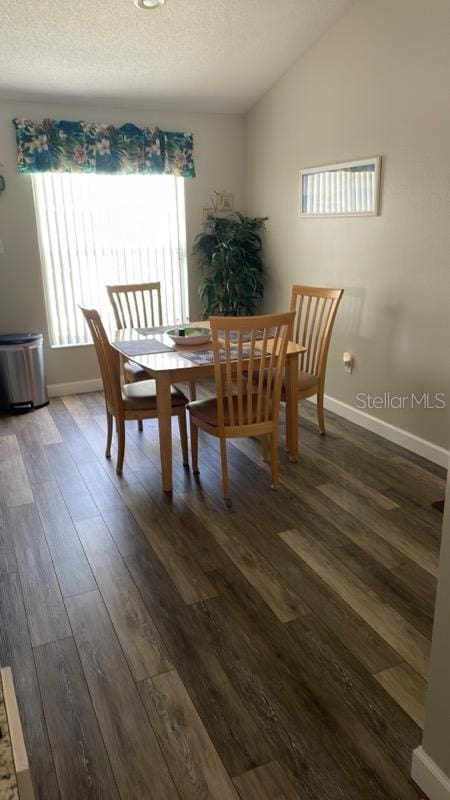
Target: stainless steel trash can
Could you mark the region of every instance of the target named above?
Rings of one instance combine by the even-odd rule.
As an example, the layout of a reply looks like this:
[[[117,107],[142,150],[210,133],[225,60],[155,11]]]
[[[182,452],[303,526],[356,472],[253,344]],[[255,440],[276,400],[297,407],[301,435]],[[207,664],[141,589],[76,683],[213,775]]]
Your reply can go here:
[[[25,411],[40,407],[48,403],[44,374],[43,349],[43,337],[41,333],[20,333],[16,334],[0,334],[0,408],[4,411]]]

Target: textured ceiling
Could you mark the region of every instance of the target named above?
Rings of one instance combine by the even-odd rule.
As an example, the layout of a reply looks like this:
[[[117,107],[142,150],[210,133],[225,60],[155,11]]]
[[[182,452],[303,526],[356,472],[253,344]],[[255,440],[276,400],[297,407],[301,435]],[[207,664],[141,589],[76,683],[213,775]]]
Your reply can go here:
[[[126,104],[144,103],[163,108],[180,108],[198,111],[241,112],[251,106],[301,54],[329,28],[351,4],[352,0],[166,0],[165,5],[154,10],[143,11],[136,8],[131,0],[38,0],[0,0],[0,94],[6,96],[60,100],[87,100]]]

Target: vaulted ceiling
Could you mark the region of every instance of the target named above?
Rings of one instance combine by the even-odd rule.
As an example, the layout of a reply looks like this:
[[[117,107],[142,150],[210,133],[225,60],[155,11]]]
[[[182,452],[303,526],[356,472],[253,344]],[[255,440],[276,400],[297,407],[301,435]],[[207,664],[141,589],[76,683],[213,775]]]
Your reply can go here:
[[[307,48],[311,46],[351,5],[352,0],[165,0],[164,6],[144,11],[136,8],[132,0],[20,0],[0,0],[0,95],[21,98],[34,98],[58,100],[91,100],[134,105],[138,103],[161,108],[180,108],[198,111],[241,112],[249,108]]]

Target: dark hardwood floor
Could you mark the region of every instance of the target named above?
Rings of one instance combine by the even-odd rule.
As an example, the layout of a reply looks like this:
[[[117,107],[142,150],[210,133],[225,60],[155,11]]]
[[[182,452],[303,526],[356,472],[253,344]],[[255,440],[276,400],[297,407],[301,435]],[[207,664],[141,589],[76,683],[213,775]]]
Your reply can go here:
[[[207,800],[294,800],[419,800],[422,796],[409,777],[411,751],[420,743],[432,624],[442,516],[431,504],[443,496],[445,471],[329,413],[327,436],[318,435],[311,404],[301,406],[299,463],[290,464],[280,443],[282,488],[273,493],[257,440],[240,440],[228,446],[233,507],[227,510],[221,499],[218,449],[212,438],[200,435],[200,477],[181,467],[180,444],[174,427],[174,493],[171,499],[161,493],[157,425],[146,421],[143,434],[128,422],[125,470],[120,479],[104,456],[105,420],[101,393],[53,399],[49,407],[28,415],[0,418],[0,664],[12,666],[37,799]]]

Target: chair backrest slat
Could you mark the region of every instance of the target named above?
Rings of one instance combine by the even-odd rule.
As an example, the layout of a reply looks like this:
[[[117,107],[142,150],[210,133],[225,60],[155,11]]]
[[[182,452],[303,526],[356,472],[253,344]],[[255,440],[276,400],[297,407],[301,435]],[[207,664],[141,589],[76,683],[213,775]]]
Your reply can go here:
[[[328,301],[327,298],[318,298],[316,303],[317,309],[316,308],[317,323],[316,334],[314,337],[314,345],[308,353],[308,364],[312,365],[313,370],[317,362],[316,357],[318,352],[320,339],[321,337],[322,325],[325,309]],[[330,305],[331,307],[331,300]]]
[[[306,352],[303,357],[302,367],[304,371],[320,377],[324,372],[334,322],[343,291],[339,289],[294,285],[292,289],[291,300],[291,310],[295,312],[294,335],[296,342],[306,347]]]
[[[276,361],[279,344],[280,332],[280,328],[277,326],[274,331],[273,343],[268,368],[266,372],[266,384],[265,401],[264,414],[266,420],[269,415],[272,392],[273,380],[276,370]]]
[[[297,309],[296,302],[297,298],[293,295],[291,304],[291,310],[296,311],[295,328],[294,339],[297,343],[301,341],[301,336],[300,327],[302,319],[302,309],[304,297],[300,295],[300,301]],[[293,302],[293,308],[292,306]]]
[[[120,311],[120,318],[115,320],[117,323],[119,328],[121,328],[125,327],[126,314],[125,313],[123,306],[123,295],[119,294],[117,297],[118,307],[118,316],[119,314],[119,309]]]
[[[95,347],[102,378],[105,396],[105,402],[107,407],[110,412],[116,414],[123,405],[120,380],[120,357],[118,352],[111,345],[99,314],[95,309],[90,309],[79,306],[85,318],[91,333]]]
[[[261,349],[263,355],[259,362],[258,369],[258,376],[256,406],[256,422],[261,422],[261,415],[264,387],[264,383],[267,376],[265,370],[265,354],[267,351],[268,328],[264,326],[263,333],[263,337]]]
[[[307,348],[307,355],[308,357],[309,350],[307,342],[308,337],[308,333],[312,333],[311,326],[309,326],[311,306],[312,304],[312,299],[310,295],[307,299],[306,307],[306,311],[303,326],[303,334],[302,332],[304,346]],[[311,342],[309,342],[310,347]]]
[[[150,283],[110,285],[106,287],[113,310],[116,323],[118,329],[142,327],[159,326],[163,324],[162,315],[161,286],[159,281]]]
[[[132,313],[130,303],[130,294],[131,293],[127,292],[123,294],[126,302],[126,305],[128,313],[128,318],[131,319],[132,319]]]
[[[242,331],[238,331],[237,356],[237,390],[238,400],[237,404],[238,418],[238,425],[244,425],[245,414],[244,409],[244,397],[243,374],[243,338]]]
[[[140,319],[140,314],[138,304],[138,294],[135,292],[133,292],[132,295],[134,302],[134,312],[133,319],[137,319],[136,320]],[[145,326],[147,327],[146,323]]]
[[[231,357],[230,334],[228,330],[224,330],[225,337],[224,341],[225,347],[225,364],[226,384],[225,388],[228,407],[228,412],[231,425],[234,425],[234,410],[232,396],[233,398],[233,389],[232,370]]]
[[[252,377],[254,373],[254,359],[257,329],[253,328],[250,335],[250,344],[248,368],[247,393],[247,419],[253,419],[253,403],[254,397]]]
[[[255,317],[214,317],[210,319],[213,347],[218,419],[219,429],[225,431],[227,427],[242,428],[251,425],[262,424],[269,431],[278,414],[287,347],[292,335],[294,312],[289,311],[282,314],[266,315]]]

